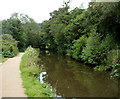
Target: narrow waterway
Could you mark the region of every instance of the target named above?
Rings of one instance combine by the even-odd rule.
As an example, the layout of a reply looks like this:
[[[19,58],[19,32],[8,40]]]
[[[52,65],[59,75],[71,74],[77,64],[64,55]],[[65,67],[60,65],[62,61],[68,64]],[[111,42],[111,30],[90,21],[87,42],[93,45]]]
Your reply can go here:
[[[118,81],[110,78],[107,72],[103,72],[92,70],[94,69],[89,66],[87,66],[83,63],[78,62],[74,60],[69,57],[60,55],[55,53],[49,53],[51,52],[43,53],[43,51],[40,55],[40,61],[39,63],[44,69],[45,70],[44,73],[43,81],[49,83],[49,84],[55,91],[57,96],[66,97],[117,97],[118,95]]]

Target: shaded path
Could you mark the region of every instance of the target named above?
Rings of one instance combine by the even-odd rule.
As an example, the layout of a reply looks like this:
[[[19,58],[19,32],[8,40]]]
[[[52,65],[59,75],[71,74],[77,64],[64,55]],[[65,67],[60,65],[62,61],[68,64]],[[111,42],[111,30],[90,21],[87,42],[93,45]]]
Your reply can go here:
[[[20,73],[20,64],[21,58],[23,54],[24,53],[20,53],[19,55],[13,58],[11,58],[4,63],[3,63],[1,67],[0,65],[0,73],[1,73],[0,76],[0,95],[2,92],[2,97],[26,97],[26,95],[24,93],[24,88],[22,86],[22,81]],[[1,98],[1,94],[0,96]],[[2,77],[1,75],[2,74]],[[2,73],[1,72],[2,71]]]

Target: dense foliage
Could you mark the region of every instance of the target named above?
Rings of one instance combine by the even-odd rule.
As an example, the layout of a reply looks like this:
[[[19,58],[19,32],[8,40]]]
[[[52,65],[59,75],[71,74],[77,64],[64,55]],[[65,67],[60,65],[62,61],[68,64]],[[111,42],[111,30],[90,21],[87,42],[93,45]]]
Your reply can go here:
[[[0,43],[2,43],[2,56],[5,57],[12,57],[17,55],[18,54],[18,50],[17,45],[18,42],[14,39],[13,38],[12,36],[8,34],[3,34],[5,35],[0,35],[0,37],[2,40],[1,39]]]
[[[89,8],[85,9],[76,8],[70,11],[69,8],[69,2],[63,5],[63,7],[50,13],[50,19],[42,22],[41,24],[37,24],[34,20],[26,15],[20,14],[20,15],[16,13],[12,15],[10,19],[6,20],[3,20],[3,33],[6,34],[11,34],[14,38],[14,39],[18,41],[18,46],[19,50],[23,50],[24,49],[28,46],[30,45],[41,49],[47,49],[58,52],[59,53],[68,55],[77,60],[81,60],[85,62],[86,63],[94,64],[98,70],[112,70],[112,74],[116,76],[120,76],[118,70],[120,67],[120,36],[119,32],[120,24],[120,2],[108,2],[110,3],[102,2],[93,2],[89,3]]]
[[[42,41],[43,41],[45,47],[49,49],[54,50],[60,53],[69,55],[70,56],[78,60],[82,60],[86,63],[88,63],[96,65],[96,69],[101,70],[112,70],[112,74],[117,77],[120,76],[118,70],[120,67],[120,39],[119,31],[120,25],[120,2],[116,3],[96,3],[92,2],[91,4],[90,2],[88,9],[83,9],[75,8],[74,10],[70,11],[69,12],[69,7],[70,6],[66,5],[64,7],[54,11],[55,12],[50,13],[51,17],[49,20],[43,22],[41,27],[41,31],[43,35]]]

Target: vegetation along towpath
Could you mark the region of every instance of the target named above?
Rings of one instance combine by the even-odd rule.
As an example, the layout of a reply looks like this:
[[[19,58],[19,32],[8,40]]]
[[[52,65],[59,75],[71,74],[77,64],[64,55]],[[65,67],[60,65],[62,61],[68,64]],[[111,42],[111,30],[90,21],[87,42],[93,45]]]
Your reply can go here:
[[[11,58],[4,63],[3,63],[1,67],[0,65],[0,69],[2,76],[0,76],[0,79],[3,79],[1,80],[0,81],[0,85],[3,87],[0,87],[0,93],[2,93],[2,97],[27,97],[24,93],[24,88],[22,86],[22,80],[20,74],[20,69],[19,67],[22,55],[24,54],[22,53],[20,53],[20,54],[13,58]]]

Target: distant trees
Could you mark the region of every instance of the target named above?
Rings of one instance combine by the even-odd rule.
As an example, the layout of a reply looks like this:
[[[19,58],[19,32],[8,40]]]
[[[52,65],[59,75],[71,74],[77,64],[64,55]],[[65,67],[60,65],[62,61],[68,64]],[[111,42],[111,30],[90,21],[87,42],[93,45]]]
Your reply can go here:
[[[39,31],[39,25],[31,18],[26,15],[22,14],[15,13],[9,18],[11,19],[3,20],[2,23],[2,28],[3,34],[8,34],[12,35],[14,39],[18,41],[18,47],[20,51],[24,50],[28,45],[35,45],[36,43],[36,38],[39,32],[38,29]]]
[[[9,19],[5,20],[3,20],[2,25],[3,34],[8,34],[12,35],[14,39],[18,41],[18,48],[20,48],[20,49],[25,47],[25,42],[26,44],[25,38],[24,34],[25,35],[23,32],[22,23],[17,17],[18,16],[13,16]]]

